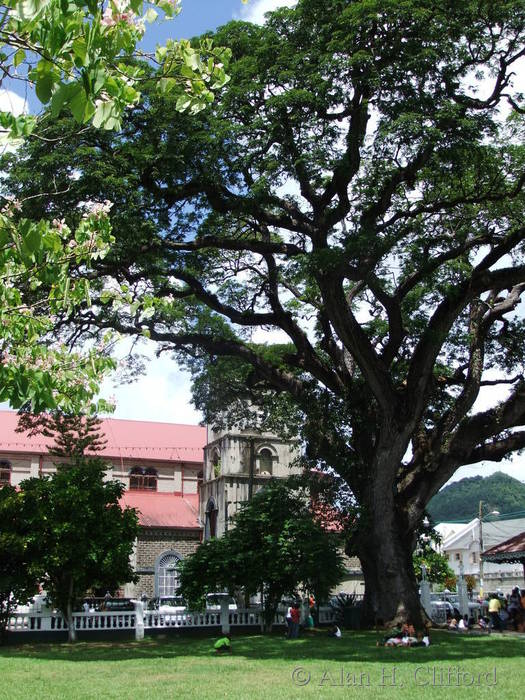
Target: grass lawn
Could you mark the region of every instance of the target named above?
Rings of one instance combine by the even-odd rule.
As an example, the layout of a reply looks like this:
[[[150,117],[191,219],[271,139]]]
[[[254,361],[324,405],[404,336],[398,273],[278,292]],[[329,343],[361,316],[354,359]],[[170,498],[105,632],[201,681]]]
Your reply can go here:
[[[411,699],[498,697],[507,700],[524,698],[525,666],[524,662],[525,638],[498,635],[470,637],[435,631],[430,648],[377,648],[375,632],[345,632],[341,640],[330,639],[323,631],[296,640],[286,640],[281,636],[233,636],[233,655],[217,656],[212,653],[213,638],[147,638],[142,642],[80,642],[76,644],[37,644],[0,648],[0,698],[8,700],[29,699],[33,700],[94,698],[143,699],[195,698],[201,700],[224,698],[318,698],[347,697]]]

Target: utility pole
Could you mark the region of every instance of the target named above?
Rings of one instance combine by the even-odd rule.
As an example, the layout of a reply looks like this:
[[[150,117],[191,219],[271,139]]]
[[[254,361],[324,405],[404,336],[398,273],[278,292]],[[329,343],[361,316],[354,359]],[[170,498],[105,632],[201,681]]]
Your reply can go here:
[[[483,561],[482,557],[483,549],[483,539],[482,516],[482,507],[483,501],[480,500],[479,505],[479,513],[478,517],[479,521],[479,542],[480,546],[479,571],[479,576],[480,580],[479,587],[479,595],[481,599],[483,596]]]
[[[479,512],[478,516],[479,522],[479,532],[480,554],[479,568],[480,582],[480,597],[484,596],[483,595],[483,566],[484,562],[482,557],[484,545],[483,540],[483,512],[482,507],[484,502],[480,500],[479,505]],[[486,515],[500,516],[500,512],[497,510],[493,510],[490,512]]]

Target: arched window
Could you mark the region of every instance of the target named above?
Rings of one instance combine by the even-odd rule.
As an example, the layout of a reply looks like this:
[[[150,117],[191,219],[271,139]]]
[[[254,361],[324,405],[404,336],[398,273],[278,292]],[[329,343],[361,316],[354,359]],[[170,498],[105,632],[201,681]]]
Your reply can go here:
[[[153,468],[134,467],[130,470],[129,477],[129,490],[146,490],[157,491],[157,482],[158,476],[157,471]]]
[[[258,470],[260,474],[272,474],[273,456],[271,451],[267,447],[260,450],[258,457],[258,465],[259,469]]]
[[[0,486],[10,484],[12,467],[10,462],[6,460],[2,460],[0,463]]]
[[[217,536],[217,528],[218,510],[214,500],[210,499],[207,504],[206,509],[205,531],[204,535],[206,540]]]
[[[211,478],[219,478],[221,471],[221,460],[219,451],[215,449],[213,452],[211,461],[212,467],[212,471]]]
[[[172,596],[176,594],[179,586],[179,575],[178,568],[181,557],[177,552],[171,551],[162,554],[157,560],[155,568],[155,592],[158,597]]]

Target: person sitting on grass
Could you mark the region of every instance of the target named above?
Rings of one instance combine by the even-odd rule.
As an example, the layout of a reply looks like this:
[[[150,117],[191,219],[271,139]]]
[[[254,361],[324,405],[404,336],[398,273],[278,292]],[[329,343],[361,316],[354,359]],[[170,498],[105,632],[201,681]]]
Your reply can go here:
[[[219,654],[224,653],[232,653],[231,638],[230,634],[227,634],[217,640],[214,645],[215,652]]]
[[[468,614],[465,614],[460,620],[458,626],[458,631],[463,632],[468,632],[470,627]]]
[[[456,619],[456,618],[453,617],[448,620],[448,629],[452,631],[457,631],[458,629],[458,623]]]
[[[329,629],[328,635],[329,637],[340,638],[342,636],[340,628],[335,624]]]
[[[430,645],[430,638],[428,630],[425,635],[422,631],[418,631],[416,635],[416,641],[410,644],[411,647],[426,647]]]
[[[489,628],[489,619],[485,617],[481,616],[478,621],[478,625],[481,630],[487,631]]]
[[[411,637],[415,637],[415,629],[413,625],[409,620],[402,625],[401,631],[403,636]]]

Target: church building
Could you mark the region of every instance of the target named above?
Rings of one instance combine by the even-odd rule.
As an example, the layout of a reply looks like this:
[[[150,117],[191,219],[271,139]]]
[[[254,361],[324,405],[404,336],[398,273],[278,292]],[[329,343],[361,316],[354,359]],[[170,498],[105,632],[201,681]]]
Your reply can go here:
[[[122,591],[126,597],[137,597],[145,593],[150,597],[174,595],[178,586],[178,562],[194,551],[204,539],[223,535],[241,503],[247,500],[272,477],[285,477],[298,470],[299,441],[284,441],[271,434],[235,429],[218,432],[199,426],[107,418],[103,420],[100,430],[107,440],[104,449],[98,453],[107,463],[107,478],[120,480],[126,486],[121,505],[136,508],[139,514],[140,531],[133,551],[133,566],[139,577],[137,584],[127,584]],[[26,433],[17,433],[18,415],[12,411],[0,411],[0,485],[8,483],[17,486],[24,478],[45,476],[55,471],[54,458],[48,455],[52,440],[39,435],[29,437]]]

